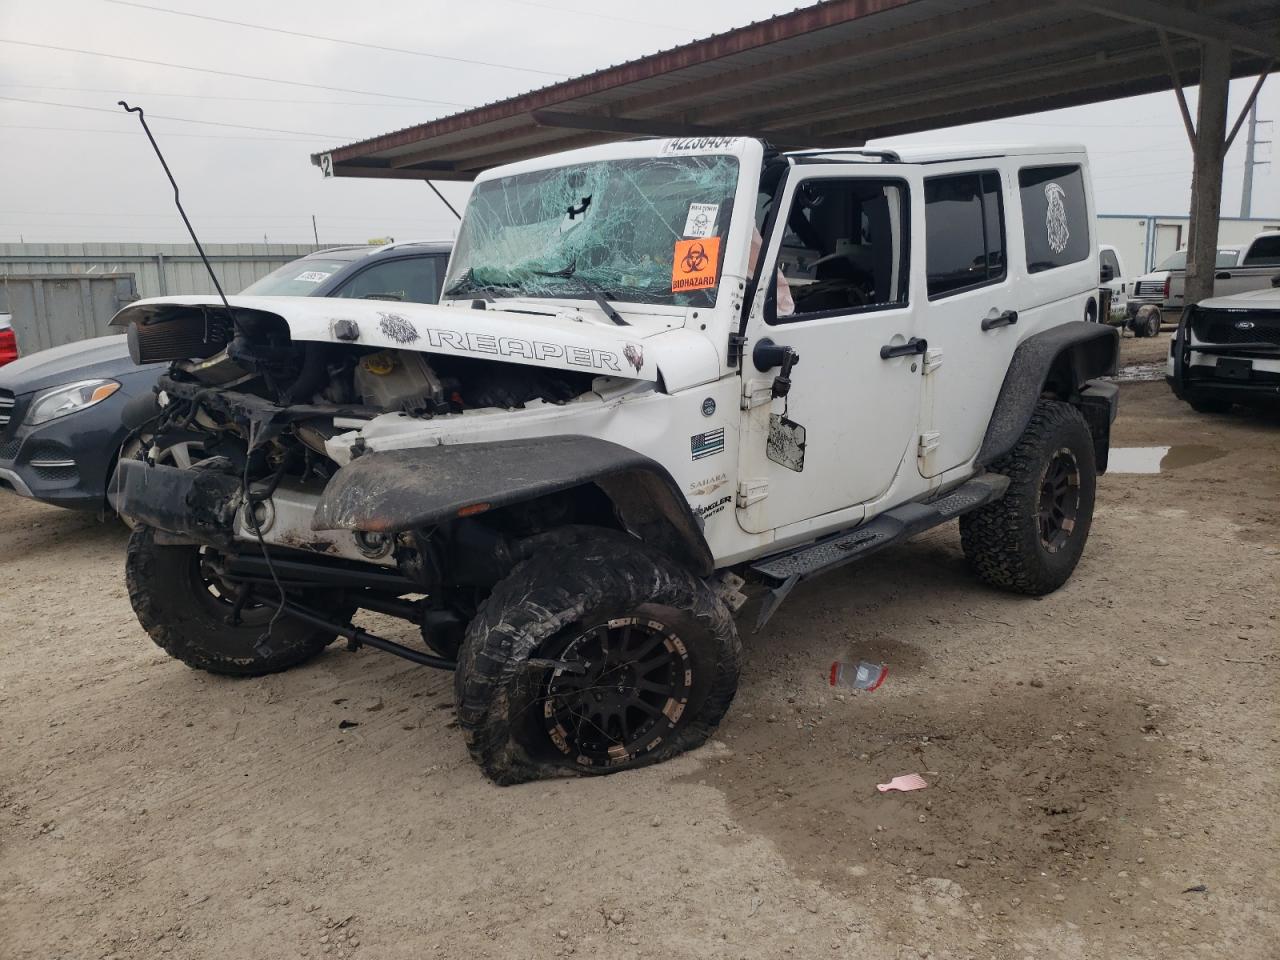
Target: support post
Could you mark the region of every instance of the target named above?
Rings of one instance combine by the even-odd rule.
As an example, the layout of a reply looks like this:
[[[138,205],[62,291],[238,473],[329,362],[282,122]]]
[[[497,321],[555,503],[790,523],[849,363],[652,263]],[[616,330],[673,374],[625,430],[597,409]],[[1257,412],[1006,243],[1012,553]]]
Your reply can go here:
[[[1201,46],[1201,79],[1198,97],[1193,189],[1185,296],[1185,304],[1190,305],[1211,297],[1213,292],[1223,173],[1231,60],[1231,47],[1224,42],[1208,41]]]

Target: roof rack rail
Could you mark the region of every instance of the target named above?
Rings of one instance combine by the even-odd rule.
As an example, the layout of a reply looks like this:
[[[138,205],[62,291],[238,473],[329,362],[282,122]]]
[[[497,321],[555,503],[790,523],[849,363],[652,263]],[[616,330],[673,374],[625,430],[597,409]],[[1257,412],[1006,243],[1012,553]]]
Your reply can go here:
[[[896,151],[888,150],[873,150],[849,147],[842,148],[813,149],[801,151],[788,151],[785,155],[792,157],[799,162],[813,162],[817,160],[833,161],[838,162],[842,159],[847,160],[852,158],[841,158],[839,154],[850,154],[855,155],[859,158],[870,158],[886,163],[901,163],[901,156]]]

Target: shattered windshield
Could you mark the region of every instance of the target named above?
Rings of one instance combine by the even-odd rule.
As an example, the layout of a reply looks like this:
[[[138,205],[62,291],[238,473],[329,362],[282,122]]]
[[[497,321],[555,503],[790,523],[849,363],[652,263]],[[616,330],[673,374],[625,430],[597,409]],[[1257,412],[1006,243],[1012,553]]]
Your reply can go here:
[[[464,297],[477,294],[578,299],[593,297],[592,288],[612,300],[682,306],[714,306],[739,169],[735,156],[679,156],[589,162],[501,178],[478,184],[469,202],[445,284],[444,297]]]

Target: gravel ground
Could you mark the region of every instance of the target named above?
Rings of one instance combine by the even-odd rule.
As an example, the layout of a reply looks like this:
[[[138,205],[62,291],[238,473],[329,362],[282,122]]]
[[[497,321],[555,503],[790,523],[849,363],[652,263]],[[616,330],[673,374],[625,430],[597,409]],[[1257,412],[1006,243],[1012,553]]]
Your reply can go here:
[[[742,690],[717,740],[699,752],[650,771],[497,789],[471,765],[453,720],[450,678],[373,652],[330,650],[307,667],[261,680],[231,681],[188,670],[156,649],[138,627],[123,591],[123,529],[11,497],[1,501],[0,686],[0,955],[17,958],[541,958],[550,956],[724,958],[1271,958],[1280,939],[1280,877],[1276,868],[1280,652],[1280,420],[1255,415],[1199,416],[1141,375],[1125,382],[1114,446],[1172,446],[1161,474],[1104,476],[1092,538],[1074,580],[1040,601],[987,591],[966,571],[954,525],[797,590],[765,632],[750,634],[754,604],[741,617],[747,660]],[[891,673],[876,693],[836,694],[825,682],[834,660],[883,660]],[[1158,363],[1167,339],[1124,342],[1126,365]],[[908,771],[925,775],[927,790],[879,795],[873,785]],[[386,633],[412,643],[407,631],[382,621]]]

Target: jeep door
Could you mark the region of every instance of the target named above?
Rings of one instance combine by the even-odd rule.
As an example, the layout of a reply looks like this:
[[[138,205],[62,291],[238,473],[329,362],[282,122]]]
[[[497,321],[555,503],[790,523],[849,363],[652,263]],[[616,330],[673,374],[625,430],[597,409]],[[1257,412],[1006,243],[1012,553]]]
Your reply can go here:
[[[791,170],[762,227],[769,243],[761,261],[767,265],[747,330],[748,341],[743,362],[744,426],[740,446],[739,523],[746,532],[758,533],[842,511],[877,498],[889,489],[915,439],[920,390],[913,307],[910,299],[912,215],[918,177],[910,168],[876,163],[799,163]],[[752,352],[766,339],[799,354],[786,398],[770,398],[770,387],[781,369],[758,370]],[[832,522],[855,522],[859,516],[831,517]]]
[[[923,391],[918,469],[924,477],[932,477],[972,456],[978,448],[1018,339],[1016,302],[1008,268],[1003,176],[995,167],[966,168],[948,164],[949,172],[926,176],[923,186],[925,233],[923,245],[926,298],[919,321],[929,348],[923,358]]]

